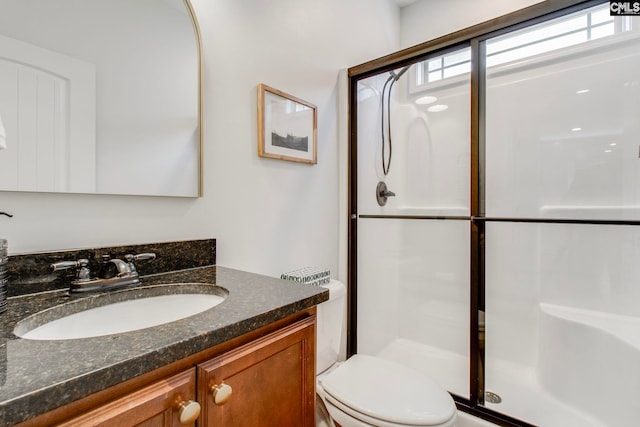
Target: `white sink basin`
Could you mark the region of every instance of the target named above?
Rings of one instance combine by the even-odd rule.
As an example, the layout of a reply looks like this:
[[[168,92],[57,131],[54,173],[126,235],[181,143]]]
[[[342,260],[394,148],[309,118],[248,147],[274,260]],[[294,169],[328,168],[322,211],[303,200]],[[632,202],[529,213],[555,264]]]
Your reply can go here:
[[[21,338],[36,340],[59,340],[94,337],[128,332],[164,324],[192,316],[207,310],[223,302],[227,296],[198,293],[173,294],[152,296],[112,303],[74,313],[49,321],[34,328],[24,327],[19,324],[13,332]]]

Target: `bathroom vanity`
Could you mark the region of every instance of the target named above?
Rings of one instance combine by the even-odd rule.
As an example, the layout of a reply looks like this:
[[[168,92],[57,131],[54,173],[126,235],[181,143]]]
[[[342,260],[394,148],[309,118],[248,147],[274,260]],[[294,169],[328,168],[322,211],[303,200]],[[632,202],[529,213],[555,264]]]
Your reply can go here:
[[[311,426],[315,424],[314,411],[315,390],[314,357],[315,318],[313,309],[303,312],[166,366],[107,389],[22,423],[20,426],[38,426],[54,424],[64,426],[102,425],[107,426],[131,426],[135,425],[168,426],[192,425],[196,415],[200,426],[241,425],[268,425]]]
[[[9,297],[9,309],[1,319],[3,339],[0,351],[0,426],[87,425],[119,425],[169,426],[192,425],[199,408],[198,425],[271,425],[314,426],[315,378],[315,306],[329,298],[326,290],[259,275],[209,265],[142,276],[142,286],[203,284],[223,288],[228,292],[224,302],[199,314],[159,326],[112,335],[66,340],[23,340],[13,334],[14,326],[28,316],[48,308],[68,304],[73,298],[63,289]]]

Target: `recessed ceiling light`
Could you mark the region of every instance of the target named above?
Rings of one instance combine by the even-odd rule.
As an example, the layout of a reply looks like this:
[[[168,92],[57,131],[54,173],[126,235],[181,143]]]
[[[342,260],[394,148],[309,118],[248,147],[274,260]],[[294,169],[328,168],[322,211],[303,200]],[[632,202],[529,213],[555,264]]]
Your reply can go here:
[[[432,112],[439,112],[444,111],[448,109],[448,106],[444,104],[437,104],[428,108],[427,111]]]
[[[610,153],[613,151],[609,149],[608,149],[603,151],[606,153]]]
[[[583,89],[576,91],[576,94],[581,94],[590,92],[590,89]]]
[[[437,97],[433,96],[424,96],[417,99],[416,99],[415,103],[421,105],[431,104],[437,101]]]
[[[574,127],[576,128],[572,128],[571,131],[576,132],[582,130],[582,128],[580,127]]]
[[[611,143],[608,145],[612,146],[616,146],[618,144],[614,142],[615,143]]]

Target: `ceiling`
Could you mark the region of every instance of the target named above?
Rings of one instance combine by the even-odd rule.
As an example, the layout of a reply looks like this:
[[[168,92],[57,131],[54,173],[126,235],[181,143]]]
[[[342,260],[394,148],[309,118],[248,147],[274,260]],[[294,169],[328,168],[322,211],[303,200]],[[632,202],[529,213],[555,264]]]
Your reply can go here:
[[[418,0],[394,0],[397,5],[401,8],[407,6],[416,2]]]

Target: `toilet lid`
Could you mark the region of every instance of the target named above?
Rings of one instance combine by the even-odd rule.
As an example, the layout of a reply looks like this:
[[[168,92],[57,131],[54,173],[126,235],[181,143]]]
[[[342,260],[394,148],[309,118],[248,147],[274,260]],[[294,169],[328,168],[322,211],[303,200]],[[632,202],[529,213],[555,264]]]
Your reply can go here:
[[[425,374],[394,362],[367,355],[354,355],[333,371],[320,379],[321,385],[325,392],[339,402],[357,412],[373,418],[399,424],[422,426],[439,425],[451,419],[455,411],[455,405],[450,395]]]

